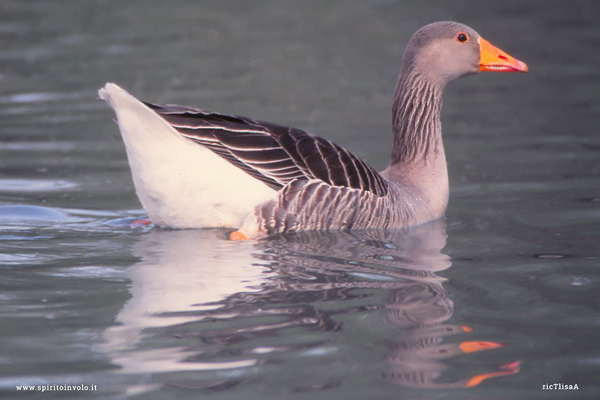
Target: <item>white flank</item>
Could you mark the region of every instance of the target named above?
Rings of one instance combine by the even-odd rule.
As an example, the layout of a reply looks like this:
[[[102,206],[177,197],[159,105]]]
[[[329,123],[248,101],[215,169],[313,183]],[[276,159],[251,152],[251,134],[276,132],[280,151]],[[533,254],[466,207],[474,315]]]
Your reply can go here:
[[[114,83],[108,83],[99,92],[100,98],[104,100],[115,110],[119,126],[126,148],[129,162],[137,194],[144,208],[153,222],[161,226],[176,228],[226,227],[239,228],[246,217],[251,215],[256,205],[275,197],[275,191],[231,164],[203,146],[183,137],[163,119],[152,110]]]

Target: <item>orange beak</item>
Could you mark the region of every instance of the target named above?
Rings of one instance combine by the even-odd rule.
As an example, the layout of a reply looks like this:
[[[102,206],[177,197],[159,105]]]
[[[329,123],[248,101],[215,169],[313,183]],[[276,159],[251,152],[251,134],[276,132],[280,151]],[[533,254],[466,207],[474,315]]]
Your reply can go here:
[[[480,47],[480,63],[479,61],[480,71],[511,72],[528,72],[528,68],[526,64],[512,57],[503,51],[492,45],[487,41],[481,38],[479,39]]]

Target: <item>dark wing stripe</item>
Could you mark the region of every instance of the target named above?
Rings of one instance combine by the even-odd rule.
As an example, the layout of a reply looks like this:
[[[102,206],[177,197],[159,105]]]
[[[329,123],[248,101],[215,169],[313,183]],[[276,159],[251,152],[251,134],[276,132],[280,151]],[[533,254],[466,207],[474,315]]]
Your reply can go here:
[[[279,178],[280,180],[284,180],[288,182],[294,179],[306,179],[305,175],[297,171],[290,171],[288,172],[283,172],[273,173],[272,175],[275,177]]]
[[[315,139],[311,137],[304,137],[296,142],[296,147],[304,162],[314,178],[318,179],[330,184],[329,175],[326,164],[323,159],[323,157],[317,146]]]
[[[246,134],[234,133],[223,131],[225,132],[214,132],[213,135],[225,146],[231,149],[240,150],[251,150],[258,151],[263,150],[278,149],[283,152],[278,142],[273,138],[264,134]]]
[[[307,136],[305,132],[301,131],[292,128],[285,132],[280,134],[277,139],[280,144],[288,154],[293,161],[304,174],[307,178],[312,179],[313,177],[304,160],[297,148],[298,140]]]
[[[279,173],[283,172],[292,171],[296,172],[298,170],[295,164],[288,159],[282,160],[272,160],[265,162],[248,162],[246,163],[251,164],[256,167],[265,170],[270,172],[268,173]]]
[[[284,160],[286,155],[284,151],[280,148],[275,149],[270,149],[259,151],[237,151],[239,150],[228,149],[231,153],[242,160],[246,162],[259,163],[265,163],[270,162],[273,160],[277,161]]]
[[[321,139],[319,141],[319,148],[327,165],[330,180],[334,186],[341,186],[348,187],[349,183],[337,148],[332,142]]]
[[[175,125],[171,125],[180,132],[190,136],[201,137],[215,137],[233,135],[246,139],[246,142],[251,142],[251,138],[256,138],[260,141],[262,139],[276,147],[277,141],[266,133],[260,131],[245,129],[247,130],[228,130],[223,127],[203,126]],[[235,143],[234,139],[229,141]]]
[[[360,189],[367,190],[371,187],[371,183],[367,172],[363,167],[361,160],[354,157],[352,157],[352,160],[355,166],[357,172],[360,177]]]
[[[352,188],[361,188],[360,177],[355,164],[353,160],[351,155],[344,148],[339,148],[340,155],[340,159],[344,168],[345,172],[348,182],[348,186]]]

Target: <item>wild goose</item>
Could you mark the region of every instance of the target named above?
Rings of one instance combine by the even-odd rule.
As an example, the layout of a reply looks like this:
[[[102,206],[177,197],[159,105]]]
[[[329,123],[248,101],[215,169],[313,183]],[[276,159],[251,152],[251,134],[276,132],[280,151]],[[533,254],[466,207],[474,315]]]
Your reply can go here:
[[[528,72],[528,67],[483,39],[471,28],[455,22],[437,22],[419,29],[410,40],[406,49],[392,104],[393,136],[391,163],[384,171],[378,172],[347,150],[329,141],[298,129],[244,117],[219,114],[185,106],[149,104],[140,101],[115,84],[108,82],[98,95],[115,110],[119,127],[124,140],[137,194],[150,219],[159,226],[177,228],[228,227],[239,229],[231,234],[231,239],[242,239],[282,232],[305,230],[365,228],[388,229],[423,223],[443,216],[448,202],[449,188],[447,168],[442,139],[440,116],[443,89],[450,81],[482,71],[507,72]]]

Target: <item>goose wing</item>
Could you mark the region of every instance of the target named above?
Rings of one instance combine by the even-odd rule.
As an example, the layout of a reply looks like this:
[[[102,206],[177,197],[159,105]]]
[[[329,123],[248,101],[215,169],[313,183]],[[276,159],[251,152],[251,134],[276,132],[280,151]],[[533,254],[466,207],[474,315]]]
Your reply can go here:
[[[294,180],[320,180],[330,185],[368,191],[378,196],[384,196],[388,191],[388,185],[379,173],[359,158],[343,148],[329,141],[301,130],[244,117],[219,114],[188,107],[171,105],[165,106],[145,103],[166,120],[183,136],[205,146],[228,161],[275,190],[279,190]]]

